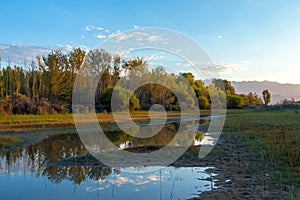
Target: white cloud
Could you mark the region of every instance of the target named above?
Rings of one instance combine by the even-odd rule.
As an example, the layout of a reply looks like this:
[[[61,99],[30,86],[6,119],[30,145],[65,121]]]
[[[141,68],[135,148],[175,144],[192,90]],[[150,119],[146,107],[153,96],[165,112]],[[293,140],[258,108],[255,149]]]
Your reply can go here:
[[[86,26],[85,29],[86,31],[90,31],[96,28],[94,27],[96,26]]]
[[[129,49],[119,50],[115,52],[115,53],[122,57],[122,56],[127,57],[127,55],[131,53],[134,49],[132,48],[127,48]]]
[[[145,61],[158,60],[165,58],[165,55],[164,57],[163,52],[159,52],[161,53],[156,53],[151,55],[144,58]]]
[[[118,33],[112,33],[107,37],[112,38],[116,38],[118,42],[119,41],[126,40],[127,39],[131,36],[124,33],[120,33],[116,32]]]
[[[154,42],[162,39],[160,38],[162,37],[155,35],[151,35],[153,36],[150,36],[146,39],[150,42]]]
[[[80,47],[81,49],[89,51],[90,50],[89,47],[88,47],[85,45],[79,45],[79,49]]]
[[[73,48],[73,46],[69,44],[67,44],[66,46],[65,44],[65,48],[67,51],[71,51]]]
[[[9,63],[13,66],[14,65],[22,65],[26,62],[28,65],[32,60],[36,60],[37,55],[38,56],[42,56],[47,55],[54,49],[59,49],[63,51],[71,51],[74,47],[70,44],[61,45],[57,45],[53,47],[40,46],[36,45],[31,45],[11,44],[0,44],[0,50],[1,48],[0,54],[1,60],[3,64],[3,66],[10,64]],[[79,47],[85,50],[89,49],[86,46],[80,45]]]
[[[100,39],[102,39],[107,38],[107,37],[110,32],[110,30],[103,28],[105,27],[90,25],[91,26],[86,26],[84,30],[89,32],[92,34],[90,35],[85,35],[89,33],[85,32],[81,37],[82,38],[92,37],[96,37]]]
[[[177,65],[181,65],[185,67],[190,67],[194,66],[200,68],[205,68],[213,66],[213,63],[212,62],[208,62],[192,61],[183,61],[185,62],[177,63],[175,64]],[[177,53],[179,51],[178,49]]]
[[[92,25],[88,25],[90,26],[86,26],[85,29],[87,31],[97,30],[101,31],[105,29],[104,28],[99,26],[99,27]]]
[[[9,46],[8,45],[4,45],[0,44],[0,50],[4,50],[9,48]]]
[[[10,44],[0,44],[0,48],[1,48],[0,54],[1,60],[5,65],[10,63],[12,65],[18,65],[21,63],[29,63],[33,60],[35,60],[37,55],[38,56],[47,55],[51,50],[51,48],[42,46],[32,45],[11,44]]]
[[[218,39],[222,39],[224,37],[222,35],[218,35]]]
[[[147,33],[141,32],[135,32],[125,33],[127,32],[122,33],[119,31],[115,32],[117,33],[112,33],[107,36],[110,38],[115,38],[117,42],[121,42],[120,41],[129,39],[133,38],[138,41],[141,41],[145,40],[149,42],[154,42],[160,40],[162,40],[162,37],[157,35],[151,35]]]
[[[216,67],[219,72],[219,73],[223,74],[227,74],[233,71],[237,71],[239,72],[247,70],[247,67],[240,65],[242,64],[232,63],[224,63],[216,65]]]
[[[105,35],[101,33],[99,33],[98,35],[97,33],[97,38],[102,39],[106,38],[106,35]]]
[[[228,74],[234,72],[239,72],[246,71],[248,68],[245,66],[238,63],[221,63],[223,64],[212,65],[207,67],[201,68],[199,68],[199,71],[203,73],[213,73]]]

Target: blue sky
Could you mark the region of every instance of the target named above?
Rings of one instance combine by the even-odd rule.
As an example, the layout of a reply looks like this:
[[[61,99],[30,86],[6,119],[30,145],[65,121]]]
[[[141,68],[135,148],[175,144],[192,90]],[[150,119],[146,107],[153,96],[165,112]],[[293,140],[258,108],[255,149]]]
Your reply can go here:
[[[98,1],[60,1],[56,0],[16,1],[1,1],[0,14],[0,55],[6,45],[18,44],[19,46],[34,45],[45,47],[63,47],[67,49],[73,46],[86,46],[92,49],[107,38],[110,34],[131,29],[135,26],[144,27],[159,27],[172,29],[183,33],[192,38],[202,46],[221,70],[220,76],[231,80],[256,80],[260,81],[264,80],[277,81],[283,83],[300,83],[299,75],[300,71],[300,1],[268,0],[239,0],[213,1],[196,0],[178,1],[174,0],[164,1],[153,0],[139,1],[118,1],[114,0]]]

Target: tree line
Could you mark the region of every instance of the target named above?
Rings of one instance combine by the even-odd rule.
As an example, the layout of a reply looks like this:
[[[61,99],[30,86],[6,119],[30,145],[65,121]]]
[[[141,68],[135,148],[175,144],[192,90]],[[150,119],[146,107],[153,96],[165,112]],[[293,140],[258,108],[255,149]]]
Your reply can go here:
[[[185,100],[191,105],[199,106],[200,109],[210,109],[212,105],[212,95],[216,94],[227,100],[227,108],[239,108],[247,106],[260,106],[264,104],[262,100],[256,93],[242,94],[237,94],[230,81],[219,79],[214,79],[209,85],[205,85],[202,80],[195,80],[193,73],[168,74],[162,66],[150,70],[146,61],[142,58],[134,58],[122,61],[119,55],[112,55],[106,51],[97,49],[86,52],[78,47],[69,52],[63,52],[59,50],[54,50],[47,55],[39,57],[32,61],[29,66],[7,66],[0,69],[0,114],[34,114],[57,113],[65,113],[72,112],[72,93],[73,87],[76,77],[84,62],[95,66],[92,73],[101,74],[96,91],[95,98],[96,110],[99,112],[111,112],[111,97],[114,90],[118,91],[117,94],[122,99],[129,99],[129,110],[148,110],[154,104],[159,104],[164,106],[166,110],[172,111],[180,110],[179,100],[173,91],[163,85],[151,83],[143,85],[135,90],[133,94],[121,88],[116,84],[120,81],[129,81],[137,75],[143,77],[142,80],[158,79],[162,80],[168,85],[174,86],[178,94],[189,98],[189,92],[188,88],[192,88],[196,96],[197,100],[189,99]],[[270,97],[268,91],[264,91],[265,102],[269,103]],[[191,87],[187,87],[183,83],[182,76],[189,83]]]

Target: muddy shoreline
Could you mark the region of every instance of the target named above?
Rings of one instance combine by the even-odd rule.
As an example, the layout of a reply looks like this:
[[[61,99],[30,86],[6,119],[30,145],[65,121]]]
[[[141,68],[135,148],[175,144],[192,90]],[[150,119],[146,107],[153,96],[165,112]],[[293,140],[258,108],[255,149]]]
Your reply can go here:
[[[219,199],[223,200],[240,199],[281,199],[290,199],[289,188],[287,185],[278,186],[276,179],[274,175],[278,172],[274,169],[270,169],[266,170],[264,161],[257,158],[250,158],[246,148],[247,144],[247,141],[241,141],[237,135],[239,133],[225,132],[221,136],[213,151],[206,157],[200,160],[196,165],[203,166],[211,166],[215,168],[210,171],[216,174],[213,178],[217,180],[216,186],[218,187],[210,191],[201,193],[199,197],[194,199]],[[292,199],[300,199],[299,193],[295,192]],[[294,189],[299,192],[299,188]]]

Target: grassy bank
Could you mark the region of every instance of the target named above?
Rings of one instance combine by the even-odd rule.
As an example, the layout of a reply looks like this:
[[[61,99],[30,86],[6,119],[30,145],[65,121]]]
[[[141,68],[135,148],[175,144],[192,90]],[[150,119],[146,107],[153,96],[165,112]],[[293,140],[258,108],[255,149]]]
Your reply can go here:
[[[254,173],[259,173],[265,175],[264,181],[266,186],[274,187],[280,190],[287,190],[291,196],[295,196],[295,188],[300,186],[300,131],[300,112],[296,110],[267,111],[257,110],[229,110],[227,114],[224,130],[224,138],[228,133],[228,137],[235,137],[232,146],[236,148],[235,151],[239,158],[248,162],[244,167]]]
[[[0,115],[0,134],[4,132],[12,132],[28,130],[33,130],[51,128],[71,128],[75,127],[72,114],[47,114],[45,115]],[[101,125],[110,125],[114,124],[114,117],[110,112],[109,114],[103,113],[97,113],[97,117]],[[133,121],[138,122],[142,122],[149,121],[149,113],[145,111],[140,111],[131,113],[131,117]],[[167,115],[168,119],[173,119],[180,118],[180,112],[168,112]],[[201,114],[209,114],[209,111],[201,111]],[[160,113],[152,115],[152,117],[160,117]]]
[[[238,110],[234,111],[229,111],[227,115],[224,130],[234,132],[238,134],[250,144],[249,153],[258,153],[262,160],[269,161],[265,164],[271,167],[287,169],[292,168],[300,172],[300,112],[291,110],[279,111],[270,111],[248,110]],[[295,177],[300,183],[300,175],[299,177]]]

